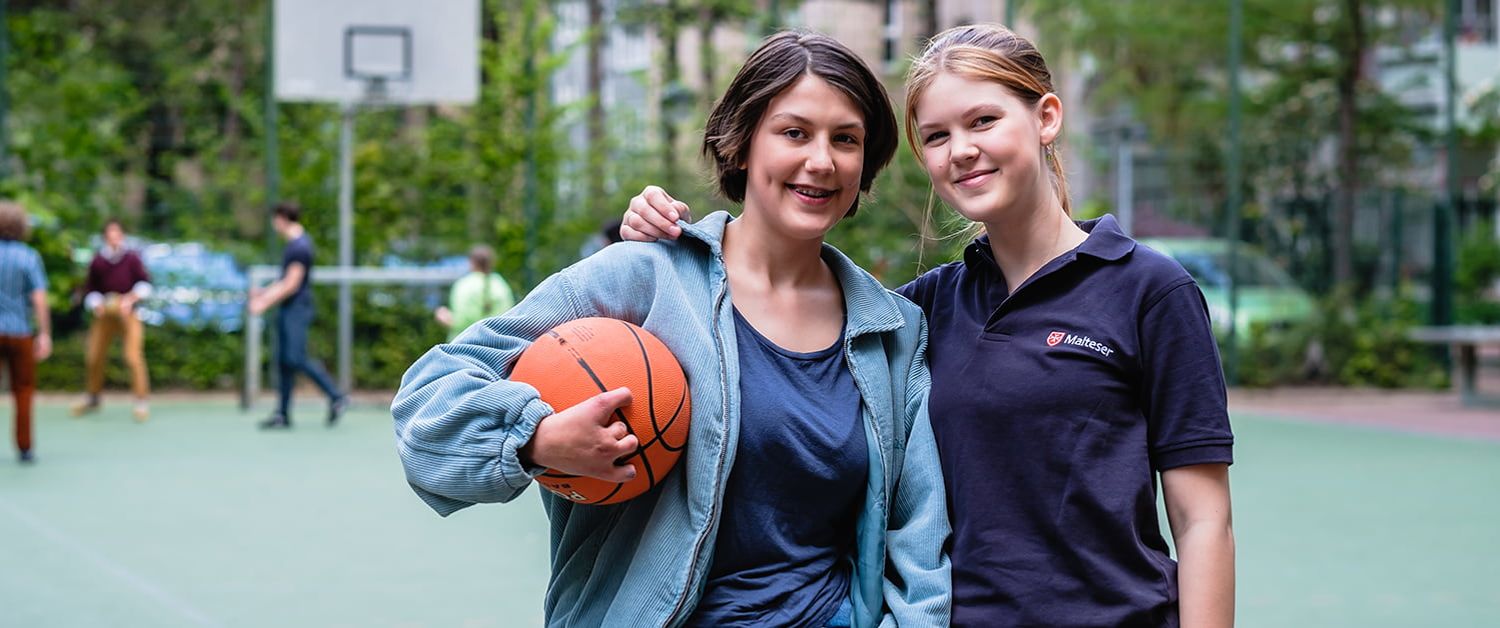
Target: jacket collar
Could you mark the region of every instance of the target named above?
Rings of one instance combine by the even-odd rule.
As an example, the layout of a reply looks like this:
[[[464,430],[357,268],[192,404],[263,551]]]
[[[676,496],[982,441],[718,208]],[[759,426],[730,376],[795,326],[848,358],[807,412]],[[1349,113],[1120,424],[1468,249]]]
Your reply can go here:
[[[833,246],[823,243],[821,257],[833,271],[844,293],[846,316],[846,336],[851,338],[864,333],[892,331],[906,325],[893,297],[885,287]],[[719,263],[723,263],[722,240],[725,228],[733,217],[726,210],[710,214],[693,224],[679,220],[677,224],[683,229],[683,237],[705,243]]]

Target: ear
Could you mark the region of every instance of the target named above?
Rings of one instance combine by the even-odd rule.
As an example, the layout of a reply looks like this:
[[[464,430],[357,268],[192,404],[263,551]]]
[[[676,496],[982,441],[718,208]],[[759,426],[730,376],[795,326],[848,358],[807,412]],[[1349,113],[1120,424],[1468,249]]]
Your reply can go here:
[[[1040,123],[1039,135],[1042,145],[1051,145],[1057,140],[1061,132],[1064,114],[1060,98],[1054,93],[1047,93],[1040,98],[1035,107],[1035,113]]]

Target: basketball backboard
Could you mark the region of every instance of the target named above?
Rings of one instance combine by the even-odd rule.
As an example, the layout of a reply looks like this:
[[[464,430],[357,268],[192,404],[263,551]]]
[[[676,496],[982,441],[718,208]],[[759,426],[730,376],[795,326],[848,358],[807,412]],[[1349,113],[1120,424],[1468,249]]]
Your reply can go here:
[[[471,103],[477,100],[480,0],[274,0],[275,92],[279,101],[354,103],[376,100],[393,104]]]

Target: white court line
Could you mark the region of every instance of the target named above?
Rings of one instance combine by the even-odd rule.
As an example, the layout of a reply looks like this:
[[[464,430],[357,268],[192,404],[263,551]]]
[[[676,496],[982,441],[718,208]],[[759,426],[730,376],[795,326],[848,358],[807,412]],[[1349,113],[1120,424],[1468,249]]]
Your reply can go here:
[[[197,625],[218,627],[224,625],[142,577],[135,574],[127,568],[65,535],[49,528],[39,519],[0,500],[0,508],[29,528],[87,561],[99,569],[116,577]]]

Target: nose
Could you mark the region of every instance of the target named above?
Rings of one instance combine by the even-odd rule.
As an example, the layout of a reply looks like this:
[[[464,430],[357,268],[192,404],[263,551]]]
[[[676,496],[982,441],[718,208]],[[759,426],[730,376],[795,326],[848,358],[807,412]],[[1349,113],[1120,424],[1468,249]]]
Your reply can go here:
[[[961,164],[975,159],[978,154],[977,146],[962,133],[955,133],[950,136],[950,161],[955,164]]]
[[[828,173],[834,171],[834,163],[831,148],[826,141],[811,142],[804,168],[810,173]]]

